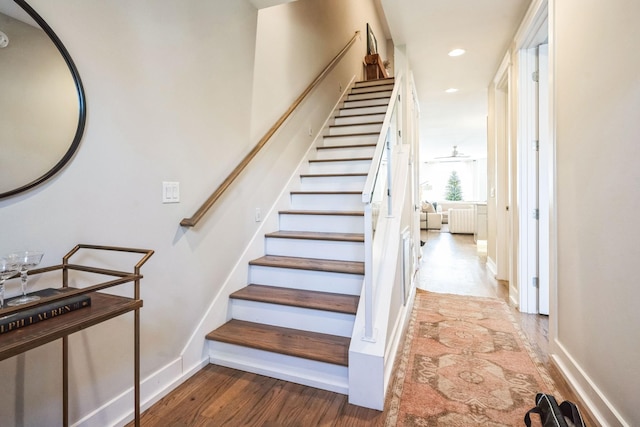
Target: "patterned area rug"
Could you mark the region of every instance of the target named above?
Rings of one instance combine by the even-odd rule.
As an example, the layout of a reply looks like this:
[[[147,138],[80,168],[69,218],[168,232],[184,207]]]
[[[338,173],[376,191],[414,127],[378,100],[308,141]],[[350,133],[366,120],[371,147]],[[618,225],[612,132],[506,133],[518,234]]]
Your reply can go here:
[[[391,394],[391,401],[386,426],[448,426],[487,426],[491,427],[524,426],[523,415],[533,406],[536,393],[542,391],[554,394],[561,399],[548,373],[535,356],[521,330],[514,320],[506,303],[497,299],[432,293],[418,290]]]

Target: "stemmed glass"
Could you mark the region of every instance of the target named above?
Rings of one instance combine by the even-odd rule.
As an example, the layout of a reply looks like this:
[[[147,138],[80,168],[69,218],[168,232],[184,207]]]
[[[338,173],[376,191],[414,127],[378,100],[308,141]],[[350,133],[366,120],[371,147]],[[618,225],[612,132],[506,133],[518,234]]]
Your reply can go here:
[[[16,256],[8,255],[0,258],[0,310],[4,305],[4,282],[8,279],[18,274],[20,270],[20,264]]]
[[[22,297],[11,300],[7,305],[10,306],[16,306],[39,300],[40,296],[30,295],[28,296],[26,292],[28,279],[28,271],[39,264],[44,254],[38,251],[23,251],[16,254],[20,269],[19,269],[21,276],[21,283]]]

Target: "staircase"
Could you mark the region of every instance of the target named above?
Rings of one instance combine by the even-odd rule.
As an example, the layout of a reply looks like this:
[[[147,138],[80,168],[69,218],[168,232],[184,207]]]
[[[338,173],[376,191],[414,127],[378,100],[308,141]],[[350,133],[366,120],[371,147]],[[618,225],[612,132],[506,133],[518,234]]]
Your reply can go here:
[[[348,96],[314,157],[309,162],[309,172],[300,175],[301,190],[290,192],[290,209],[279,212],[279,231],[265,235],[265,256],[249,262],[249,285],[230,295],[230,321],[208,334],[210,362],[217,364],[341,393],[348,394],[349,346],[364,276],[364,216],[361,196],[393,87],[393,78],[356,83]]]

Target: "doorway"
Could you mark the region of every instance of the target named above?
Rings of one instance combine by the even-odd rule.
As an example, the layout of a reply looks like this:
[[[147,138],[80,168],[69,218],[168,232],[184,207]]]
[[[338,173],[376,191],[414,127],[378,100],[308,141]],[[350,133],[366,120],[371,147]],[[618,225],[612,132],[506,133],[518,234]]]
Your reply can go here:
[[[549,314],[550,278],[549,262],[550,244],[550,204],[549,199],[552,168],[552,141],[550,130],[548,47],[548,27],[545,10],[544,20],[530,31],[527,42],[522,44],[518,52],[519,71],[518,82],[519,91],[518,110],[517,170],[518,174],[518,226],[519,230],[518,249],[518,259],[519,307],[522,312],[531,313]]]

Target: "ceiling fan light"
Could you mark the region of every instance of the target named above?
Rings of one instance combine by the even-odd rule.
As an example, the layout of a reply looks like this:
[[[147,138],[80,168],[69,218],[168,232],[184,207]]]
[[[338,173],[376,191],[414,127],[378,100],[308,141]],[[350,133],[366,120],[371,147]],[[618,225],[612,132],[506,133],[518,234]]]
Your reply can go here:
[[[449,56],[454,57],[460,56],[466,53],[465,49],[457,48],[452,50],[448,53]]]
[[[458,91],[458,89],[456,88],[449,88],[444,91],[447,93],[454,93]]]

